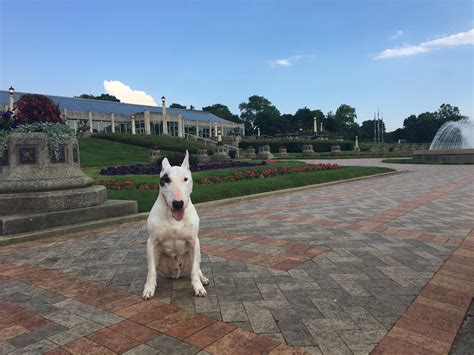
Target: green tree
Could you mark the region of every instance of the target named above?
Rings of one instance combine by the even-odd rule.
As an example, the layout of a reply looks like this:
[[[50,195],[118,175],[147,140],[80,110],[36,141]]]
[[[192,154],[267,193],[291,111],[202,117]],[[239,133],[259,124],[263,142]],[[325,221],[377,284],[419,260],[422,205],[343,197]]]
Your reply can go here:
[[[75,96],[75,98],[79,98],[90,99],[106,101],[118,102],[122,102],[119,99],[112,95],[103,93],[102,95],[96,96],[89,94],[82,94],[78,96]]]
[[[462,115],[458,107],[443,103],[438,110],[436,114],[437,115],[437,119],[440,120],[441,125],[449,121],[457,121],[466,118],[467,116]]]
[[[369,120],[363,121],[361,127],[360,125],[359,133],[360,131],[359,137],[361,140],[368,141],[373,141],[374,139],[374,127],[375,121],[373,119]],[[380,120],[379,125],[380,129],[385,133],[386,131],[386,127],[384,122]]]
[[[304,108],[298,109],[294,115],[293,120],[298,130],[308,131],[312,131],[313,129],[314,117],[314,113],[309,108],[305,107]]]
[[[209,112],[223,119],[233,122],[240,123],[242,122],[238,116],[234,114],[229,110],[228,106],[221,104],[217,103],[209,106],[203,107],[202,108],[203,111]]]
[[[173,108],[182,109],[186,109],[187,107],[178,103],[173,103],[168,107]]]
[[[345,104],[341,104],[336,111],[334,118],[336,122],[337,131],[341,133],[349,129],[355,121],[357,117],[356,111],[355,108]]]
[[[280,116],[280,112],[269,100],[262,96],[254,95],[248,98],[248,102],[244,102],[239,105],[239,109],[241,112],[240,116],[245,125],[246,134],[255,134],[257,125],[256,122],[258,113],[260,114],[258,127],[259,126],[262,134],[270,134],[265,132],[266,130],[270,131],[269,128]]]

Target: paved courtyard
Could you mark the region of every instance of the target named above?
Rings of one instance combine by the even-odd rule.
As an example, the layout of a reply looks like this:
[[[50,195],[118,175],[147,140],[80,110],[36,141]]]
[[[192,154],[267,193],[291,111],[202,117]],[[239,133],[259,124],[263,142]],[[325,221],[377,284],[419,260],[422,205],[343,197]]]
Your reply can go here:
[[[197,208],[201,218],[202,271],[210,280],[207,298],[195,298],[188,279],[171,280],[159,278],[156,296],[152,301],[143,302],[139,297],[146,277],[145,247],[146,233],[143,222],[0,248],[0,353],[48,352],[57,354],[80,353],[126,353],[131,354],[254,353],[295,354],[299,351],[318,354],[417,353],[448,353],[474,295],[474,166],[410,165],[390,165],[408,172],[311,189],[211,208]],[[381,165],[377,159],[364,160],[337,160],[340,165]]]

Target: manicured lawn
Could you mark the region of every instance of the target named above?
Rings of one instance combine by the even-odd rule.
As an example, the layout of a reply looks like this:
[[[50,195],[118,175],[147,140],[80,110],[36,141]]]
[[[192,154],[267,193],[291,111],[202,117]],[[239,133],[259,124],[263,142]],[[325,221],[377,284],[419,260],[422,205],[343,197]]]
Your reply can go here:
[[[272,177],[247,180],[217,183],[210,185],[194,185],[192,197],[193,202],[197,203],[247,195],[270,191],[278,190],[327,182],[383,173],[391,171],[393,169],[374,167],[356,167],[343,167],[339,169],[299,173]],[[108,197],[112,199],[137,200],[140,212],[146,212],[150,210],[158,196],[159,190],[148,190],[144,191],[136,189],[130,190],[108,190]],[[143,176],[133,176],[133,182],[150,182],[155,181],[154,184],[158,184],[158,178],[153,179],[149,176],[142,180]],[[211,172],[205,172],[201,173],[196,173],[195,178],[200,174],[208,174]]]
[[[141,147],[93,138],[84,138],[79,140],[81,167],[102,167],[118,165],[148,163],[148,149]]]

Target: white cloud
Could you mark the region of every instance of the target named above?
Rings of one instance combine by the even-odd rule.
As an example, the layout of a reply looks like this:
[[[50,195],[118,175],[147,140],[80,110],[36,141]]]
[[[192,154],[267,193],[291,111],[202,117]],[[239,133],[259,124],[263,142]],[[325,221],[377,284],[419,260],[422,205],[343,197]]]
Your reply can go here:
[[[474,44],[474,29],[467,30],[468,31],[446,36],[433,40],[420,43],[416,45],[407,45],[402,47],[387,49],[381,52],[375,56],[375,59],[384,59],[389,58],[410,56],[418,54],[423,53],[429,52],[433,50],[438,49],[443,46],[472,45]]]
[[[277,60],[272,61],[272,65],[275,66],[289,66],[293,65],[299,60],[303,58],[303,56],[301,55],[296,55],[298,56],[294,56],[287,58],[275,59]]]
[[[397,30],[391,37],[391,39],[396,39],[404,35],[404,31],[400,30]]]
[[[104,80],[103,84],[105,89],[107,93],[116,97],[122,102],[136,104],[149,105],[153,106],[157,106],[157,104],[153,97],[147,94],[143,91],[131,89],[129,86],[117,80],[112,80],[110,81]]]

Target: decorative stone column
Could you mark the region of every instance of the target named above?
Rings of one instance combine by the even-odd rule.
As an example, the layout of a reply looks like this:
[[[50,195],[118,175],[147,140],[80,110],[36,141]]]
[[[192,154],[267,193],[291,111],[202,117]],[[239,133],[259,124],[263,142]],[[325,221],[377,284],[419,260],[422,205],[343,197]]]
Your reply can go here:
[[[145,124],[144,131],[145,135],[150,135],[151,133],[151,128],[150,115],[150,111],[148,110],[144,110],[144,126]]]
[[[135,117],[133,114],[131,117],[131,127],[132,135],[135,135],[136,133]]]
[[[181,114],[178,114],[178,136],[179,138],[183,138],[184,136],[184,122],[183,118]]]
[[[199,120],[196,120],[196,135],[197,137],[201,136],[199,134]]]
[[[114,133],[115,133],[115,114],[113,113],[111,113],[111,132]]]
[[[214,137],[218,137],[217,121],[214,121]]]
[[[93,126],[92,113],[90,110],[88,113],[89,119],[90,134],[91,133],[93,133]]]
[[[167,135],[169,134],[168,129],[166,109],[166,100],[164,96],[162,96],[162,113],[163,119],[162,128],[163,135]]]

